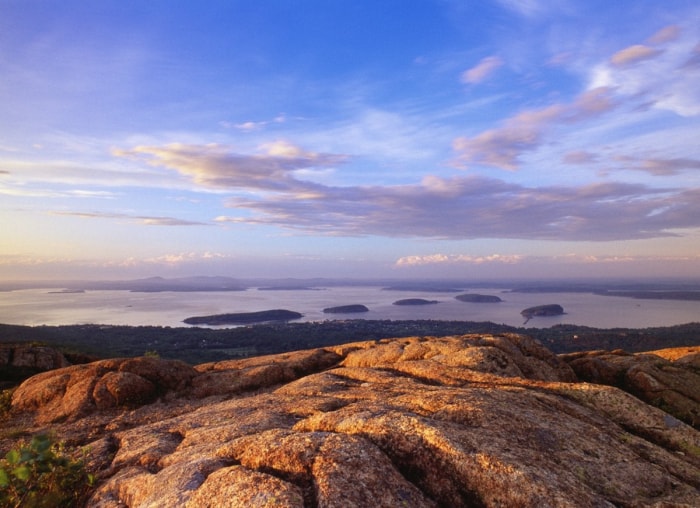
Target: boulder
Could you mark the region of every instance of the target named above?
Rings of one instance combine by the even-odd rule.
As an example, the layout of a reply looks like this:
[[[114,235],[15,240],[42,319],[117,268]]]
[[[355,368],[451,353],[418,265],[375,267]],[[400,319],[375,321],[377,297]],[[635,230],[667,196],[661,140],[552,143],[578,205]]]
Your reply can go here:
[[[13,411],[32,411],[37,422],[49,423],[63,420],[74,421],[96,410],[110,408],[121,405],[136,406],[151,402],[156,396],[183,389],[189,386],[196,373],[194,369],[183,362],[175,360],[165,360],[149,357],[103,360],[83,365],[79,365],[53,370],[36,375],[23,382],[13,393],[12,402]]]

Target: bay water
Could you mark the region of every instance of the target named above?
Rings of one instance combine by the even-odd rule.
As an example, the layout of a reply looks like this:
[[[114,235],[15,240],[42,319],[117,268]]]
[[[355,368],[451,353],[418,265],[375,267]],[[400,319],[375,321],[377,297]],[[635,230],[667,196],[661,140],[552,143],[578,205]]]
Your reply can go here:
[[[537,305],[558,304],[564,308],[565,315],[533,318],[524,326],[542,328],[558,324],[573,324],[601,328],[642,328],[674,325],[700,321],[700,301],[647,300],[582,293],[514,293],[499,289],[479,289],[473,293],[497,295],[504,301],[498,303],[467,303],[454,299],[457,293],[389,290],[376,286],[335,286],[326,288],[279,290],[262,290],[251,288],[244,291],[153,292],[145,293],[120,290],[90,290],[80,293],[57,292],[53,289],[32,289],[0,292],[0,323],[28,325],[70,325],[74,324],[143,325],[178,327],[189,326],[182,322],[186,317],[227,313],[251,312],[274,309],[285,309],[302,313],[301,322],[344,319],[437,320],[486,321],[523,327],[525,319],[519,314],[523,309]],[[325,314],[323,308],[360,303],[369,308],[369,312],[352,314]],[[407,298],[420,298],[440,302],[432,305],[393,306],[394,301]]]

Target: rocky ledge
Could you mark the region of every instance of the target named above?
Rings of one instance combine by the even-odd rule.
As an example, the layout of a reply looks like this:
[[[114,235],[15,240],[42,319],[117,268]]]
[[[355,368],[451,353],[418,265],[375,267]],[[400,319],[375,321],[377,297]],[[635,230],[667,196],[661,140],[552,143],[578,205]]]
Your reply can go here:
[[[190,366],[180,362],[148,358],[106,360],[42,373],[24,382],[14,393],[9,428],[21,424],[31,433],[50,429],[70,444],[86,447],[90,468],[100,480],[87,505],[97,507],[294,507],[629,506],[700,506],[700,432],[678,418],[612,385],[580,382],[575,370],[602,384],[619,379],[613,372],[629,373],[636,358],[648,382],[670,395],[676,388],[658,373],[684,372],[684,382],[698,383],[698,349],[644,356],[600,352],[558,358],[536,341],[521,335],[469,335],[445,338],[410,338],[365,342],[263,357]],[[697,415],[700,394],[696,389],[682,401]]]

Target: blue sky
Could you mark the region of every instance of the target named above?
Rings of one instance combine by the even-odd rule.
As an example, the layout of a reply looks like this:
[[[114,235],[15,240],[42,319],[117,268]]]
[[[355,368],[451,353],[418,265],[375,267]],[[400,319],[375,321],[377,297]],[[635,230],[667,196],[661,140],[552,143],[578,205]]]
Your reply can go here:
[[[455,0],[382,1],[270,0],[264,2],[0,1],[0,265],[2,279],[118,278],[210,274],[238,276],[449,277],[700,276],[700,8],[695,1]]]

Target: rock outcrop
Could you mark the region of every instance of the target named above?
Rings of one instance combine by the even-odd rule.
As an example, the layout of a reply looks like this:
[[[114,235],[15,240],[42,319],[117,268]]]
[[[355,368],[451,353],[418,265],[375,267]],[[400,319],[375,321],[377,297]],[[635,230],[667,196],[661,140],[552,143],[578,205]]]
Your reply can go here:
[[[601,351],[574,353],[562,356],[570,365],[582,381],[618,387],[663,410],[700,430],[700,347],[693,347],[658,351],[640,354],[629,354],[620,350],[611,352]]]
[[[26,345],[6,345],[0,346],[0,367],[21,368],[33,369],[37,371],[43,371],[65,367],[70,364],[62,353],[54,348],[44,346]]]
[[[49,421],[54,432],[74,445],[87,445],[89,466],[100,479],[88,505],[105,508],[179,506],[190,507],[293,507],[628,506],[700,506],[700,433],[674,417],[613,386],[579,382],[571,366],[532,339],[517,335],[471,335],[445,338],[415,338],[372,341],[251,359],[212,363],[193,368],[158,359],[117,360],[58,370],[27,380],[13,397],[14,417],[34,420],[30,430],[39,431]],[[129,397],[117,397],[125,385],[134,388]]]

